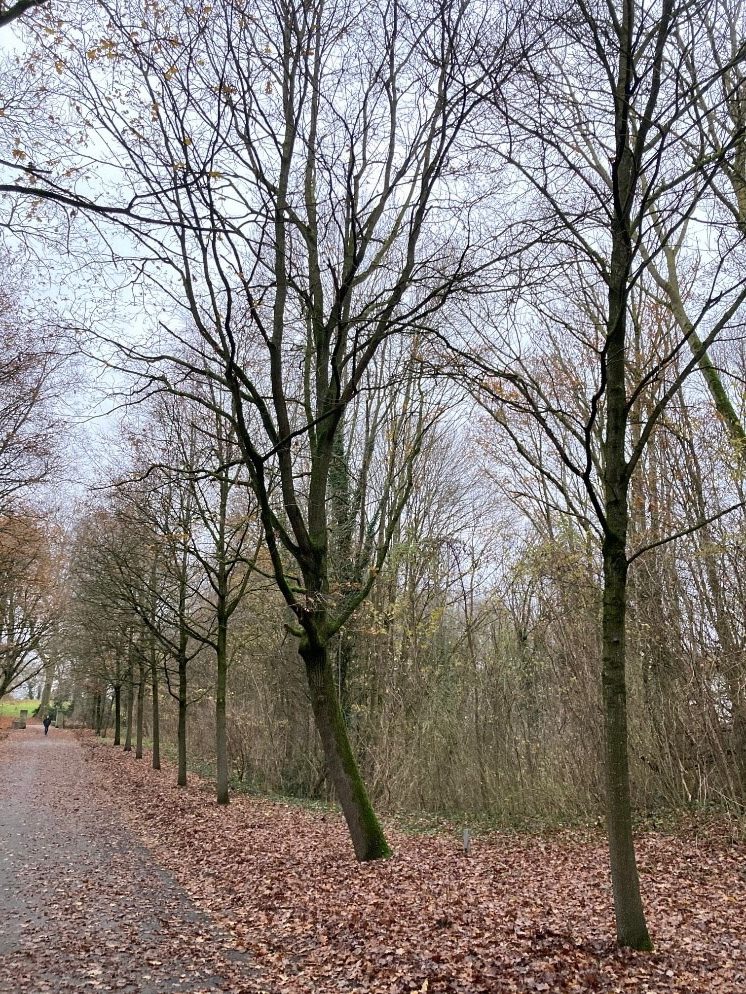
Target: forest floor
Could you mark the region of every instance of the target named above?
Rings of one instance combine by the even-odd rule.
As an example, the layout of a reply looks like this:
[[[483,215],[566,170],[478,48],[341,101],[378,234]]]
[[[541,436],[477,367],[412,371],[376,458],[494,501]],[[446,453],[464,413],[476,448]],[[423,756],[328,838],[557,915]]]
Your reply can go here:
[[[746,847],[714,824],[674,835],[647,833],[639,837],[638,850],[644,898],[656,950],[650,955],[615,950],[605,842],[600,832],[563,832],[544,837],[502,833],[476,838],[467,857],[457,837],[388,832],[395,854],[389,861],[356,865],[342,819],[294,805],[239,796],[226,808],[216,806],[210,785],[193,777],[188,789],[176,789],[171,767],[155,774],[148,765],[88,735],[78,740],[53,729],[47,742],[37,731],[13,733],[0,747],[0,918],[12,922],[9,934],[0,938],[0,991],[124,990],[148,994],[229,991],[239,994],[329,994],[341,992],[477,994],[597,992],[705,994],[746,994]]]

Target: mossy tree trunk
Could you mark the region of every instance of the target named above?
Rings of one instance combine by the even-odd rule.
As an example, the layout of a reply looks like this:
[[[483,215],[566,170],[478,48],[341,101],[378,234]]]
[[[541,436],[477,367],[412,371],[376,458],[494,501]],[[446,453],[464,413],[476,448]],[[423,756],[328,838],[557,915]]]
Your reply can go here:
[[[330,663],[328,646],[306,636],[301,641],[299,651],[305,665],[314,717],[323,748],[327,772],[334,785],[338,799],[347,823],[356,856],[359,861],[375,860],[390,855],[390,850],[369,798],[353,753],[339,701],[333,669]]]
[[[338,82],[339,62],[346,50],[345,36],[360,27],[358,15],[340,10],[331,36],[323,19],[283,7],[271,29],[273,70],[278,81],[278,115],[272,126],[275,154],[266,177],[246,176],[247,196],[266,203],[255,236],[247,241],[240,224],[205,223],[204,205],[217,203],[210,187],[220,171],[205,167],[174,193],[169,179],[160,202],[176,205],[164,222],[177,247],[169,259],[180,271],[184,300],[205,349],[177,347],[176,367],[194,374],[194,398],[214,411],[208,385],[217,382],[231,394],[228,420],[238,433],[241,457],[258,504],[271,570],[281,595],[294,614],[314,708],[332,779],[354,836],[355,852],[364,860],[389,853],[353,759],[329,665],[329,646],[369,593],[389,549],[393,523],[405,506],[420,442],[410,436],[395,445],[400,468],[386,496],[367,495],[364,529],[379,518],[387,522],[382,540],[370,537],[370,565],[350,590],[331,585],[326,513],[330,461],[346,409],[367,390],[394,391],[397,387],[369,376],[388,341],[402,342],[434,322],[434,313],[481,271],[482,261],[468,250],[472,236],[463,205],[453,208],[452,220],[464,241],[454,253],[450,233],[439,247],[432,205],[443,205],[441,191],[461,174],[453,146],[479,103],[487,71],[468,40],[478,28],[465,5],[445,5],[434,18],[424,11],[393,22],[386,3],[371,9],[371,22],[385,29],[382,44],[369,54],[355,108],[331,107],[326,96]],[[223,149],[252,147],[265,123],[256,113],[255,75],[242,53],[255,47],[254,29],[247,19],[234,19],[226,39],[211,34],[204,39],[232,80],[233,100],[216,108]],[[487,54],[501,82],[513,70],[524,49],[511,30]],[[155,72],[174,106],[192,106],[196,89],[181,89],[184,79],[149,64],[144,82],[150,86]],[[179,658],[179,782],[185,782],[186,658]],[[183,49],[206,94],[221,93],[209,81],[211,60],[195,59],[191,37]],[[134,345],[129,356],[168,390],[170,381]],[[113,15],[110,33],[131,51],[131,28]],[[247,279],[236,280],[225,267],[245,257]],[[232,105],[249,107],[249,119],[238,128]],[[392,93],[421,93],[422,101],[392,100]],[[365,109],[387,108],[374,124]],[[179,521],[178,535],[191,535],[187,522]],[[348,185],[337,183],[340,168],[351,178]],[[373,142],[381,155],[361,154]],[[160,134],[154,131],[152,152],[159,148]],[[319,610],[332,620],[317,625]],[[132,58],[133,74],[143,63]]]

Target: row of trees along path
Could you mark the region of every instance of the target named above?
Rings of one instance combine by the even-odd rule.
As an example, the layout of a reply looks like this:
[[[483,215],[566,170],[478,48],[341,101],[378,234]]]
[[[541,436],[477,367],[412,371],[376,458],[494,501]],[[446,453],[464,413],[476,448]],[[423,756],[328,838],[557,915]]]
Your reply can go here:
[[[112,798],[100,789],[73,733],[52,729],[46,738],[40,724],[31,722],[0,745],[0,994],[117,990],[122,994],[173,994],[240,990],[245,976],[253,972],[228,937],[193,902],[128,831]]]
[[[349,422],[355,403],[386,344],[416,341],[410,356],[465,383],[521,451],[521,418],[532,418],[574,484],[568,488],[551,467],[543,473],[560,500],[582,490],[603,561],[602,655],[610,863],[619,944],[650,949],[633,848],[628,749],[625,627],[629,565],[646,550],[629,548],[629,493],[649,438],[692,372],[701,371],[738,451],[743,439],[707,352],[743,306],[746,289],[731,260],[741,241],[743,164],[742,41],[720,58],[729,9],[624,0],[600,10],[581,2],[559,15],[493,4],[489,10],[446,2],[406,11],[390,4],[351,4],[342,11],[308,3],[258,4],[256,15],[229,1],[180,9],[112,0],[95,4],[78,0],[50,25],[46,4],[17,4],[6,16],[28,15],[52,113],[38,116],[15,135],[4,193],[69,209],[93,221],[106,249],[98,263],[109,277],[116,266],[151,299],[174,309],[154,338],[116,337],[92,321],[88,347],[120,374],[139,377],[137,395],[185,394],[225,420],[256,504],[269,575],[288,608],[288,632],[296,639],[325,762],[360,862],[386,857],[390,850],[360,773],[339,700],[332,655],[345,625],[369,595],[389,552],[425,435],[442,411],[424,414],[401,443],[395,482],[366,504],[368,536],[343,582],[336,585],[332,517],[350,498]],[[579,415],[556,409],[538,355],[521,364],[531,324],[503,340],[502,330],[529,312],[537,324],[594,353],[593,369],[576,390],[588,399]],[[631,316],[659,298],[675,313],[678,333],[670,346],[651,352],[636,380],[631,374]],[[682,302],[679,276],[690,267],[686,235],[703,200],[717,222],[695,320]],[[226,572],[212,578],[222,598],[215,630],[203,635],[219,659],[218,707],[224,706],[225,634],[231,609]],[[127,192],[125,199],[75,193],[67,180],[103,162],[108,189]],[[183,624],[176,647],[180,725],[186,722],[187,627]],[[55,151],[40,166],[23,146]],[[563,303],[554,314],[544,291],[549,287]],[[180,734],[180,782],[185,780],[184,734]],[[225,739],[224,713],[218,712],[218,735]],[[577,95],[581,77],[593,99]],[[520,189],[513,218],[505,208]],[[198,512],[190,502],[184,525]]]

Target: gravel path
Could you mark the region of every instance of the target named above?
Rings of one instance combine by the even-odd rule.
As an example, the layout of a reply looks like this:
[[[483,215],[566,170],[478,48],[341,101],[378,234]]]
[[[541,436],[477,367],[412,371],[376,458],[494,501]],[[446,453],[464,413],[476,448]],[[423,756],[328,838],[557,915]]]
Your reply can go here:
[[[41,726],[15,731],[0,745],[0,994],[39,994],[74,991],[114,991],[127,994],[203,994],[223,991],[240,992],[252,971],[244,957],[232,949],[231,939],[208,918],[128,831],[111,802],[97,786],[88,761],[73,735],[52,728],[46,738]]]

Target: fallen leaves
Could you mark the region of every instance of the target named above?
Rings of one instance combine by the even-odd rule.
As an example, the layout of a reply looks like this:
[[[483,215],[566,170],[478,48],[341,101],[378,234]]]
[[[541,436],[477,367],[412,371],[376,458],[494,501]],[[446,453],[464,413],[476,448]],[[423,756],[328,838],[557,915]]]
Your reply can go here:
[[[675,837],[652,833],[639,839],[643,891],[657,951],[646,955],[615,949],[605,842],[597,833],[564,833],[547,838],[503,834],[475,839],[466,857],[459,837],[388,834],[396,852],[389,861],[357,865],[342,820],[291,805],[238,797],[227,809],[214,804],[211,787],[195,779],[187,790],[175,788],[166,769],[161,774],[88,736],[83,739],[92,762],[84,763],[80,748],[66,734],[46,743],[38,732],[24,739],[12,738],[0,746],[0,909],[6,926],[0,940],[0,992],[97,991],[209,994],[225,990],[237,994],[550,994],[665,994],[746,994],[746,919],[744,915],[746,848],[711,828]],[[193,901],[172,883],[175,876]]]
[[[13,736],[0,747],[0,994],[63,994],[70,991],[113,992],[120,994],[212,994],[245,989],[244,977],[252,977],[255,969],[233,953],[231,938],[205,913],[201,913],[124,826],[118,808],[94,782],[79,746],[69,733],[58,733],[46,740],[38,727],[31,726],[21,735]]]
[[[388,861],[357,865],[341,818],[312,813],[297,806],[239,797],[227,809],[214,804],[210,787],[196,780],[187,790],[174,787],[167,771],[157,774],[99,742],[90,745],[101,782],[116,797],[132,829],[178,879],[199,906],[210,912],[261,971],[246,991],[259,992],[269,980],[274,992],[412,994],[425,991],[470,994],[617,992],[701,994],[746,992],[746,917],[742,913],[746,891],[740,871],[746,861],[746,848],[718,836],[716,831],[679,837],[651,834],[639,839],[643,888],[656,950],[652,955],[615,949],[605,841],[598,833],[563,833],[549,839],[506,834],[473,840],[469,857],[464,855],[460,838],[412,836],[388,832],[396,854]]]

